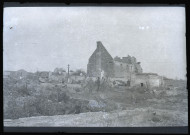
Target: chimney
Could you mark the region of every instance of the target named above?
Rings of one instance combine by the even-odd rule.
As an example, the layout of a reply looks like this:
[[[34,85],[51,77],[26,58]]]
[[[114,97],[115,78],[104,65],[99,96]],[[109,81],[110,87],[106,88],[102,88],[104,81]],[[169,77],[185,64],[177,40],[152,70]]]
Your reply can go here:
[[[97,47],[99,50],[102,45],[101,41],[97,41]]]

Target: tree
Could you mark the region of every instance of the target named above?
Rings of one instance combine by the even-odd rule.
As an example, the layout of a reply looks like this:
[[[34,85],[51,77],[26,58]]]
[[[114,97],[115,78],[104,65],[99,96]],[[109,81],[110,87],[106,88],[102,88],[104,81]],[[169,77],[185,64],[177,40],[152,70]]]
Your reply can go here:
[[[76,70],[73,74],[73,75],[80,76],[81,74],[85,76],[87,75],[86,72],[80,69]]]

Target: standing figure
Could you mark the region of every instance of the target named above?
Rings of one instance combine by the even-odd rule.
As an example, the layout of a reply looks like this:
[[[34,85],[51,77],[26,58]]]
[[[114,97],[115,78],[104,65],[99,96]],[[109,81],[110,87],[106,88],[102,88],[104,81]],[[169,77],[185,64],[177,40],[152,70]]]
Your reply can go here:
[[[62,78],[62,84],[66,83],[65,82],[64,78]]]
[[[96,82],[97,84],[97,91],[99,91],[100,87],[100,77],[98,77]]]
[[[101,78],[99,79],[103,79],[104,75],[104,71],[102,69],[101,74]]]

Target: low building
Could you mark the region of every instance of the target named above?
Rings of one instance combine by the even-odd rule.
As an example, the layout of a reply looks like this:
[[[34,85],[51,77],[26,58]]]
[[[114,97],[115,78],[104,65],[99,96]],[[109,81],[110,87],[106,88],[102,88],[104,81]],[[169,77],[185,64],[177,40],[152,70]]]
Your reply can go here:
[[[162,77],[154,73],[138,73],[140,74],[136,74],[135,81],[134,80],[134,85],[138,85],[142,87],[144,86],[148,88],[151,87],[158,87],[163,86],[164,82],[163,84],[163,80]]]
[[[15,71],[4,71],[3,76],[3,78],[11,78],[20,79],[25,78],[28,74],[28,72],[22,69],[21,70]]]
[[[12,72],[13,71],[4,71],[3,73],[3,77],[4,79],[9,78]]]

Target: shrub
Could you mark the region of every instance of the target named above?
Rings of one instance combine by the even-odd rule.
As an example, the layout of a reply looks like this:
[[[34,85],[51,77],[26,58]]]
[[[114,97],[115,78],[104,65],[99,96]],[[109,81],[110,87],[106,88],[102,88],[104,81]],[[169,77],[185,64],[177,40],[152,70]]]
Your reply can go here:
[[[59,115],[86,112],[91,110],[87,107],[87,101],[80,100],[76,99],[72,99],[66,92],[68,88],[63,88],[60,86],[55,87],[54,85],[47,83],[39,84],[30,80],[28,82],[26,88],[26,84],[25,80],[18,80],[16,84],[13,84],[16,82],[11,80],[10,81],[6,81],[3,85],[4,89],[4,118],[7,119],[15,119],[23,117],[27,117],[45,115],[47,116],[52,115]],[[81,91],[83,89],[79,88],[75,88]]]

